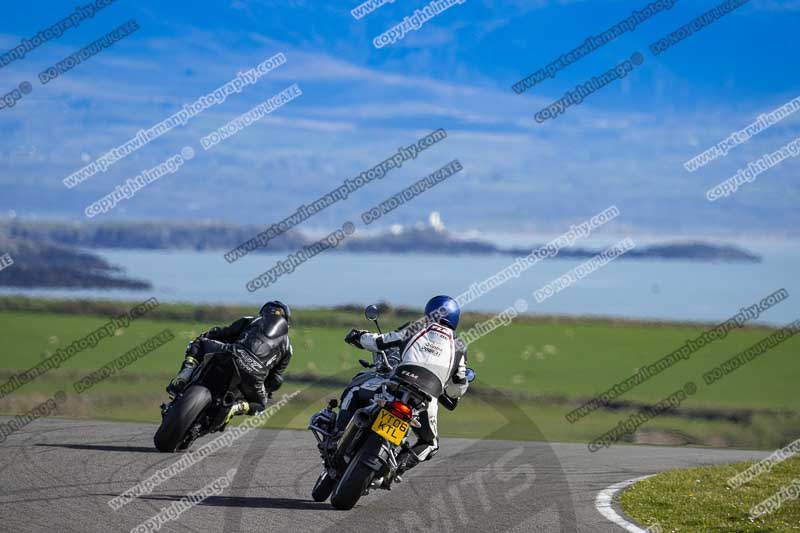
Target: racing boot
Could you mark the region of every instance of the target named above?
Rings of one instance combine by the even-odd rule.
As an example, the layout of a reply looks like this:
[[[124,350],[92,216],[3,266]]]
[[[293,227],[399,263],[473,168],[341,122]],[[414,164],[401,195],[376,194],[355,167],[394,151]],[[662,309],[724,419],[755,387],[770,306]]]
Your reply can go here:
[[[251,410],[250,404],[246,401],[238,401],[232,405],[227,416],[225,417],[224,425],[226,425],[231,421],[234,416],[244,414],[249,414]]]
[[[404,448],[397,457],[398,466],[396,474],[397,478],[412,468],[418,465],[420,461],[416,454],[409,448]]]

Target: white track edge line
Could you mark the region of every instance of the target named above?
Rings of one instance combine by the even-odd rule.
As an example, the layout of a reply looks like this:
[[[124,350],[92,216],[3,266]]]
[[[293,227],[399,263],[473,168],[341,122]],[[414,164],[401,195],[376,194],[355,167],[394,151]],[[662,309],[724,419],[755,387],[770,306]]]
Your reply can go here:
[[[644,529],[628,521],[621,516],[613,509],[612,504],[613,498],[616,493],[639,481],[649,478],[652,475],[648,475],[614,484],[599,492],[595,501],[595,506],[599,513],[610,521],[629,532],[634,533],[649,533],[650,529]]]

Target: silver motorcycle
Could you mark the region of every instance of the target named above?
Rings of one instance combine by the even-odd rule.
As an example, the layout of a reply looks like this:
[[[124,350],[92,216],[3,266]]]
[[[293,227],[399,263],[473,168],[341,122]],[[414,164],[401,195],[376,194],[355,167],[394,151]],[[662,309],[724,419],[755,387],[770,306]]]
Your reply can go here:
[[[419,417],[427,408],[432,398],[415,384],[413,375],[395,374],[394,369],[399,361],[399,351],[395,349],[374,353],[372,363],[360,359],[360,364],[369,370],[370,378],[380,382],[367,405],[356,410],[340,435],[337,429],[337,400],[332,399],[326,408],[312,416],[308,427],[316,438],[323,463],[323,469],[312,490],[312,498],[319,503],[329,498],[333,507],[345,510],[352,509],[361,497],[373,489],[390,489],[393,482],[402,481],[398,475],[398,456],[404,449],[413,454],[407,441],[411,428],[420,428]],[[380,332],[377,306],[371,305],[364,310],[366,318],[374,322]],[[438,399],[447,408],[452,410],[456,403],[444,396]],[[467,369],[467,380],[472,381],[476,375],[472,369]]]

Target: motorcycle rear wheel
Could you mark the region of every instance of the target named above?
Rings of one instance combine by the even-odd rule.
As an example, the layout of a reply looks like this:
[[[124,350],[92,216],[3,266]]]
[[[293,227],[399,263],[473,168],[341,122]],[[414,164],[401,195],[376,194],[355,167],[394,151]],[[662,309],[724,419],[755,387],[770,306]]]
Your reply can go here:
[[[379,454],[382,439],[377,438],[368,438],[361,449],[351,461],[335,488],[330,502],[334,508],[342,510],[349,510],[353,508],[378,473],[367,463],[374,463]]]

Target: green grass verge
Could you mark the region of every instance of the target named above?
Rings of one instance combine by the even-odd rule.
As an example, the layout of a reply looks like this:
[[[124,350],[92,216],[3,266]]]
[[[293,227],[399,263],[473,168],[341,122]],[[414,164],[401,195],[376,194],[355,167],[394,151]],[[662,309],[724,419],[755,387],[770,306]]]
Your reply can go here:
[[[497,330],[470,345],[470,365],[478,372],[477,386],[535,395],[550,394],[566,400],[591,397],[680,346],[703,331],[700,325],[642,323],[593,319],[535,319],[525,317]],[[56,369],[0,400],[0,413],[18,414],[60,389],[70,393],[64,415],[121,420],[157,421],[159,403],[164,400],[163,386],[178,369],[186,343],[212,326],[231,320],[246,309],[166,304],[92,348],[83,351]],[[701,373],[770,334],[767,328],[744,328],[702,349],[695,355],[625,394],[621,399],[649,403],[656,402],[687,381],[694,380],[700,389],[682,408],[799,410],[800,398],[795,392],[800,373],[800,363],[794,355],[800,342],[794,337],[711,387],[703,386]],[[97,303],[98,309],[76,309],[73,302],[0,299],[0,329],[3,333],[3,354],[0,358],[0,384],[14,373],[25,370],[106,322],[111,314],[127,307],[115,302]],[[345,310],[297,310],[291,338],[296,351],[287,376],[290,384],[293,373],[346,378],[358,371],[357,358],[367,356],[341,342],[348,326],[368,327],[359,309]],[[686,443],[765,448],[775,447],[800,429],[800,419],[789,420],[767,414],[753,416],[748,424],[662,416],[645,424],[636,439],[658,431],[677,433]],[[522,399],[516,403],[534,424],[530,428],[520,425],[507,434],[507,438],[543,438],[560,441],[589,441],[608,430],[629,413],[598,411],[572,425],[562,417],[575,406]],[[81,396],[72,389],[73,382],[166,328],[174,333],[175,339]],[[471,407],[442,415],[441,424],[445,435],[476,436],[472,421],[490,425],[510,409],[506,402],[466,397],[464,404]],[[395,327],[412,316],[406,311],[386,313],[382,321],[384,328]],[[464,315],[467,326],[482,317]],[[187,318],[202,315],[202,321]],[[304,427],[305,419],[295,425]]]
[[[662,473],[637,483],[622,493],[620,500],[624,512],[640,524],[650,527],[658,523],[664,532],[687,532],[718,533],[793,532],[800,531],[800,503],[797,499],[786,501],[777,511],[752,519],[749,512],[752,508],[794,482],[800,483],[800,457],[795,457],[776,466],[771,472],[763,474],[737,489],[730,489],[725,481],[754,464],[750,462],[722,466],[704,467]]]

